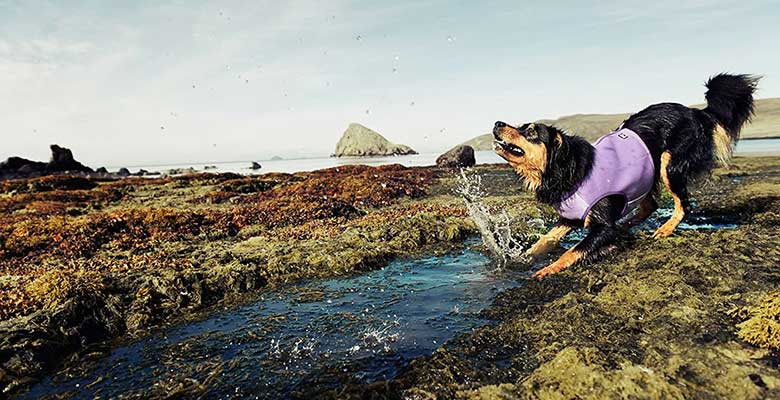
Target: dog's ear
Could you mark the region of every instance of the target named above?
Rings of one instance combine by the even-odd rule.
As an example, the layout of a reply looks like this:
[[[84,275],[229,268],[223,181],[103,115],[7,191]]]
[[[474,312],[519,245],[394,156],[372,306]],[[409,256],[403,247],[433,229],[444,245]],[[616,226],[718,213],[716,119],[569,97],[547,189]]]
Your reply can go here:
[[[528,123],[522,133],[524,137],[528,140],[535,140],[539,139],[539,130],[540,130],[535,123]]]
[[[557,148],[560,148],[563,143],[563,138],[562,133],[556,130],[552,131],[553,138],[553,142]]]

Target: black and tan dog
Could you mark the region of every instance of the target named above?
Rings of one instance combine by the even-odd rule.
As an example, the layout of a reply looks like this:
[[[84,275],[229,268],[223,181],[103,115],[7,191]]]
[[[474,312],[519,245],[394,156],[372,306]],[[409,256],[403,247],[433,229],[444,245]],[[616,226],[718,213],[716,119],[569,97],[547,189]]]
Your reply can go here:
[[[689,210],[688,184],[690,179],[711,170],[717,163],[728,163],[743,125],[753,116],[754,107],[753,98],[758,76],[721,74],[711,78],[706,84],[706,109],[694,109],[680,104],[664,103],[653,105],[629,117],[616,132],[606,136],[594,145],[579,137],[569,135],[554,127],[536,123],[514,127],[499,121],[494,126],[495,151],[512,166],[539,201],[554,206],[561,215],[560,221],[525,253],[533,259],[550,251],[573,228],[583,226],[589,230],[587,236],[553,263],[535,273],[534,277],[541,277],[558,272],[578,262],[594,260],[612,249],[621,229],[641,222],[657,209],[656,197],[660,181],[674,199],[674,211],[670,219],[655,231],[654,238],[670,236]]]

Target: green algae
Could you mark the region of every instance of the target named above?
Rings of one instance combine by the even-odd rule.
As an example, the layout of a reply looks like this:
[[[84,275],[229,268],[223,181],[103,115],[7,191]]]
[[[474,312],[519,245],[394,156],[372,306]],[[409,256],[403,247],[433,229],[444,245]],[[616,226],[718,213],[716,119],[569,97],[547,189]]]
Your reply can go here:
[[[765,348],[776,349],[780,349],[780,292],[773,292],[768,294],[755,305],[742,308],[731,313],[744,321],[736,325],[738,329],[737,334],[740,338],[754,345]]]

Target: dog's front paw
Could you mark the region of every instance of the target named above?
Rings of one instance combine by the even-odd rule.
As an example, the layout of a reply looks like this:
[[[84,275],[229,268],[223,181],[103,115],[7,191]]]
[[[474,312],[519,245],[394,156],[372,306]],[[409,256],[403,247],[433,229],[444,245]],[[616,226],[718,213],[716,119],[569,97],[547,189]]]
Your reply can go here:
[[[583,257],[583,253],[574,250],[570,250],[565,253],[557,260],[553,263],[546,267],[536,272],[531,276],[534,278],[542,278],[549,275],[555,274],[575,264]]]
[[[546,276],[555,274],[561,271],[563,268],[559,266],[556,266],[555,263],[535,272],[532,276],[534,278],[540,279],[546,277]]]

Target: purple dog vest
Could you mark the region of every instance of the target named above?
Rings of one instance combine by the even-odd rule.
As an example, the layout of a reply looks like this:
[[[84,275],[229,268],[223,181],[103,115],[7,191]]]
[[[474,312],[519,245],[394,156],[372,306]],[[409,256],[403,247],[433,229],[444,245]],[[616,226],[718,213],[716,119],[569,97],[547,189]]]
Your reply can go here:
[[[592,206],[605,197],[611,195],[619,195],[624,196],[626,201],[621,216],[625,216],[636,207],[641,200],[649,193],[652,188],[654,179],[654,164],[651,156],[646,146],[640,137],[633,131],[625,128],[619,129],[600,138],[594,145],[594,157],[591,171],[580,183],[575,190],[554,207],[562,217],[574,220],[585,220]]]

